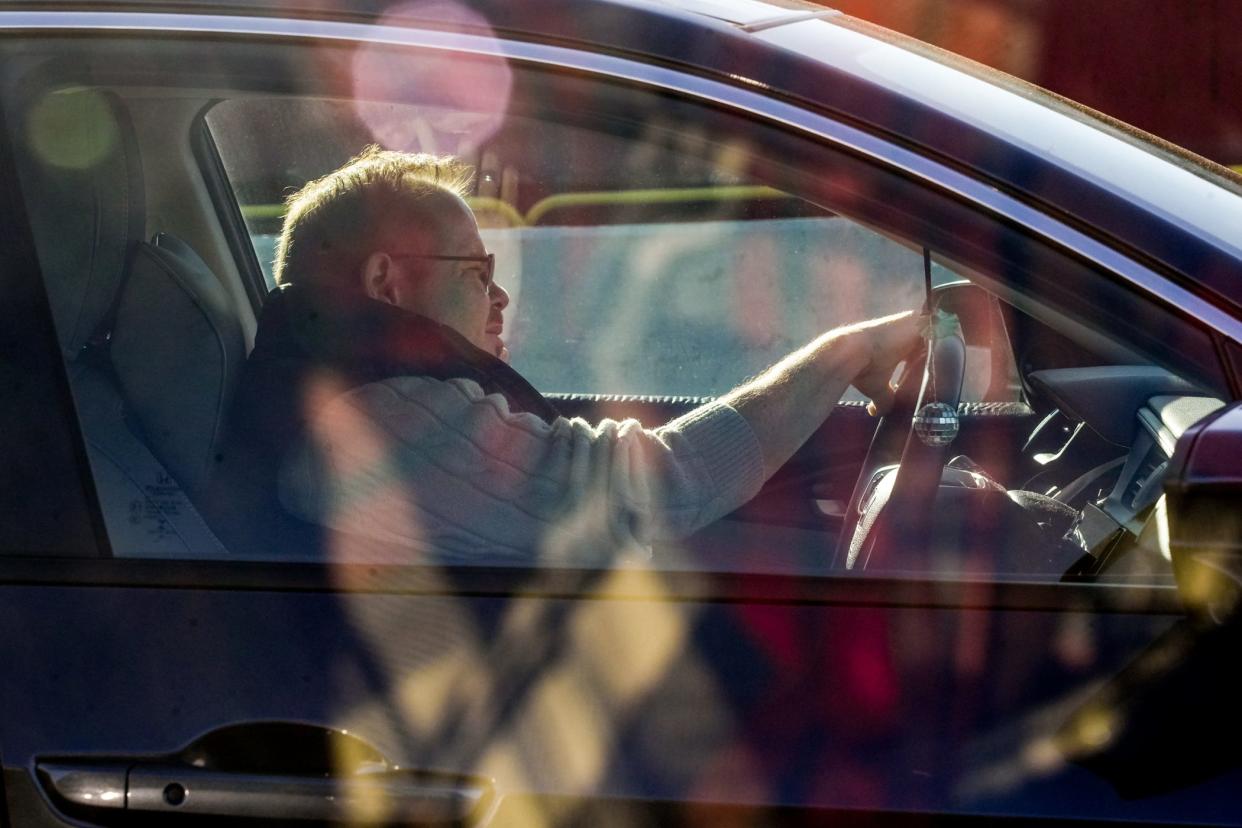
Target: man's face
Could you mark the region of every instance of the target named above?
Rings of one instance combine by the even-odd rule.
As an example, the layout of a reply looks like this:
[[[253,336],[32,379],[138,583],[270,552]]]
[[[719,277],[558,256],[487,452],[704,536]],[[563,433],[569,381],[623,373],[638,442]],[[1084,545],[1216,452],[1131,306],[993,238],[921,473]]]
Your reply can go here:
[[[501,358],[508,358],[501,335],[503,330],[503,311],[510,301],[507,292],[489,278],[487,266],[483,261],[450,261],[422,258],[393,253],[390,264],[394,269],[394,293],[383,298],[407,310],[424,316],[452,328],[478,347]],[[487,253],[480,236],[475,218],[464,202],[454,196],[445,194],[440,232],[427,246],[428,255],[486,258]]]

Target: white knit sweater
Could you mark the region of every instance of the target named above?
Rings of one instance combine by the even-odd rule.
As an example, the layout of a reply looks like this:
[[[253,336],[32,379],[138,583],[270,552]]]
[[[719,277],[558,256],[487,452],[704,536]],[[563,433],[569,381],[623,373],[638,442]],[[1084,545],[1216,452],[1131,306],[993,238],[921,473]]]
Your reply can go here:
[[[646,549],[653,540],[681,537],[734,510],[757,492],[764,479],[760,445],[746,421],[730,406],[712,402],[658,429],[645,429],[637,420],[591,422],[560,417],[550,425],[532,414],[512,413],[502,395],[485,395],[474,381],[400,377],[361,386],[331,400],[313,415],[307,438],[288,458],[281,471],[279,491],[283,505],[298,516],[351,535],[363,535],[420,552],[439,562],[597,564],[619,553]]]

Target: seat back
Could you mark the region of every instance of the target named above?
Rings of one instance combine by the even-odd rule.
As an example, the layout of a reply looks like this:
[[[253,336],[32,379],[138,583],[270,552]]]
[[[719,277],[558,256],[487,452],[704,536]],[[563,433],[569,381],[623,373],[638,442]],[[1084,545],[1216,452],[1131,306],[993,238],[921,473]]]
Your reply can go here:
[[[175,236],[160,233],[150,242],[137,245],[119,296],[110,345],[111,360],[124,398],[151,449],[194,500],[203,491],[220,454],[226,415],[245,356],[245,336],[226,289],[193,249]]]
[[[67,360],[74,361],[107,324],[133,246],[144,240],[145,214],[143,169],[133,125],[123,103],[114,94],[72,87],[33,94],[33,99],[19,102],[15,119],[20,176],[42,273],[62,349]]]

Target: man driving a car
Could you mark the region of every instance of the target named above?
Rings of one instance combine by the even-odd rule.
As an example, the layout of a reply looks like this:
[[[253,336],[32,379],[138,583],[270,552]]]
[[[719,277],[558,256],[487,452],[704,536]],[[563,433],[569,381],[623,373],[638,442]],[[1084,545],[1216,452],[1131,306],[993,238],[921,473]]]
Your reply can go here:
[[[566,418],[507,363],[503,316],[510,297],[494,279],[494,264],[465,199],[471,170],[450,158],[371,149],[332,173],[309,183],[290,198],[276,257],[277,289],[263,308],[253,351],[247,361],[231,415],[230,461],[243,463],[250,485],[303,524],[368,538],[449,561],[592,560],[687,535],[735,509],[754,495],[823,422],[851,382],[882,411],[891,403],[890,376],[919,340],[920,320],[909,312],[830,330],[725,395],[655,428],[630,420]]]

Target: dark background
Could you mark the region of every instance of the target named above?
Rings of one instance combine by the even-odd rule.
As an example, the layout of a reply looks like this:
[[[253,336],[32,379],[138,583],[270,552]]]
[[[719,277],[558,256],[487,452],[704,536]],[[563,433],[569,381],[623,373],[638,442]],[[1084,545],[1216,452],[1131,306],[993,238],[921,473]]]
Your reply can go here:
[[[1242,0],[825,0],[824,5],[909,35],[1025,79],[1164,138],[1219,163],[1242,170]]]

